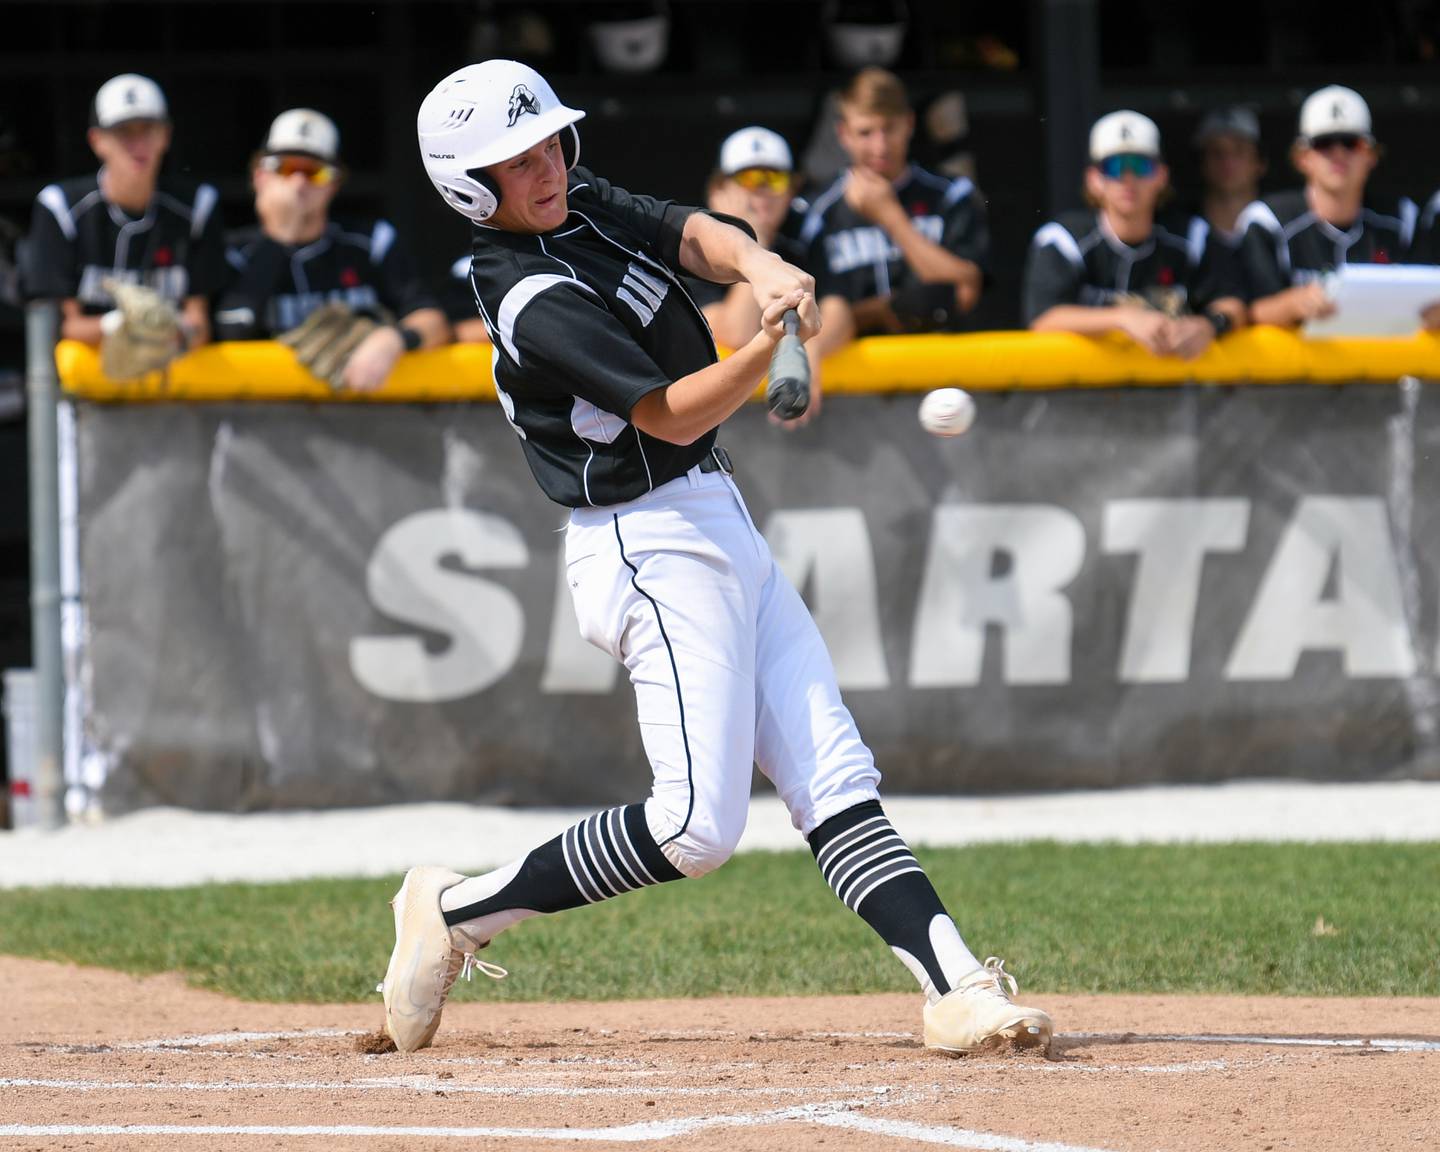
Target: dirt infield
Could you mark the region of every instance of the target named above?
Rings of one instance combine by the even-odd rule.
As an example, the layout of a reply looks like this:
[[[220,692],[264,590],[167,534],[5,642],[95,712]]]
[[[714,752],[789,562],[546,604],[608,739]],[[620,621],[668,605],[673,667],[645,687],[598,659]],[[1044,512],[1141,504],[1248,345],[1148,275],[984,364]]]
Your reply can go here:
[[[737,1151],[825,1147],[826,1152],[940,1146],[1012,1152],[1183,1149],[1420,1149],[1440,1132],[1440,1000],[1311,1000],[1270,998],[1041,996],[1060,1028],[1053,1058],[1007,1055],[953,1059],[926,1052],[918,1043],[918,996],[452,1006],[433,1049],[411,1056],[363,1053],[364,1035],[379,1026],[380,1005],[294,1006],[243,1003],[188,988],[177,976],[137,979],[109,972],[0,957],[0,1148],[188,1149],[329,1148],[398,1149],[636,1147]]]

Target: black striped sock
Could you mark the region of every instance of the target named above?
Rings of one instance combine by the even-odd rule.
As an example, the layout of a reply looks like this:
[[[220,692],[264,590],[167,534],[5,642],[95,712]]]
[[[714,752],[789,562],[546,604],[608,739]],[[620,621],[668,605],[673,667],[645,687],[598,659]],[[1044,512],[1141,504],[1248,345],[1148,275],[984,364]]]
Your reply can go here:
[[[664,857],[649,831],[642,803],[603,811],[582,821],[528,854],[505,884],[486,898],[444,912],[445,922],[451,926],[519,908],[540,913],[556,912],[603,900],[635,889],[682,878],[682,874]]]
[[[825,821],[810,834],[809,842],[824,879],[840,899],[870,925],[892,949],[920,964],[929,981],[920,981],[928,994],[943,995],[954,986],[937,954],[931,929],[937,916],[950,920],[941,900],[915,857],[891,824],[878,801],[865,801]]]

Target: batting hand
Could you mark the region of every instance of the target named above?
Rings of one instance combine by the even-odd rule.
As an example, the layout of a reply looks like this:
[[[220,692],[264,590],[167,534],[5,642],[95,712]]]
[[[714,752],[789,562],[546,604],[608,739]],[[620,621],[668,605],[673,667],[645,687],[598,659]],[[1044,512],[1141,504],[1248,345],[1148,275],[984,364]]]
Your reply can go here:
[[[793,296],[798,293],[809,297],[813,308],[814,278],[802,269],[787,263],[778,256],[755,246],[755,257],[741,270],[752,288],[757,305],[765,314],[777,300]]]
[[[763,309],[761,319],[762,330],[769,339],[777,343],[784,334],[783,319],[786,312],[792,308],[796,311],[800,322],[796,335],[803,344],[819,333],[821,324],[818,306],[811,291],[796,289],[772,301]]]

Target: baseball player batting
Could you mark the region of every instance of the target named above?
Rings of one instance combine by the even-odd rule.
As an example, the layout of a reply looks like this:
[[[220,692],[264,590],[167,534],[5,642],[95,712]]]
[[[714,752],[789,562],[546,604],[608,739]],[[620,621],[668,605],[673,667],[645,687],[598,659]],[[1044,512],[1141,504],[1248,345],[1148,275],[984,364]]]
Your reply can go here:
[[[963,1053],[1006,1040],[1045,1048],[1053,1027],[1045,1012],[1013,1004],[1014,982],[994,957],[982,964],[970,953],[924,872],[880,807],[877,768],[839,694],[831,661],[810,615],[752,523],[715,430],[756,388],[793,308],[803,342],[819,330],[812,279],[731,226],[699,210],[628,193],[576,165],[582,112],[564,106],[541,75],[518,62],[492,60],[454,72],[423,101],[417,122],[426,171],[445,200],[475,224],[471,287],[492,338],[497,392],[539,486],[570,512],[566,538],[567,575],[581,632],[628,668],[654,782],[648,800],[597,813],[503,868],[472,878],[438,867],[411,868],[393,902],[397,939],[383,986],[387,1032],[405,1052],[430,1044],[454,979],[474,966],[497,977],[504,972],[473,957],[516,922],[712,871],[734,852],[747,816],[752,762],[773,782],[832,890],[888,943],[925,990],[924,1035],[928,1047]],[[706,323],[678,281],[682,271],[720,282],[748,281],[763,313],[763,331],[720,362]]]

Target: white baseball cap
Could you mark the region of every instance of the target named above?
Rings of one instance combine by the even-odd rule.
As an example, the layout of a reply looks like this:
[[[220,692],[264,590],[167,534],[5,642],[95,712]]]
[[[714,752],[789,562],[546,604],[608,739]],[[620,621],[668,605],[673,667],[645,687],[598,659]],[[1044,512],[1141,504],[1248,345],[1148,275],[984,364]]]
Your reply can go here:
[[[168,108],[164,95],[157,83],[148,77],[136,74],[121,74],[107,81],[97,92],[92,110],[94,125],[102,129],[111,129],[126,122],[138,120],[168,121]]]
[[[1140,113],[1128,110],[1122,110],[1108,114],[1097,121],[1092,128],[1089,143],[1090,161],[1097,164],[1110,156],[1120,154],[1137,154],[1157,157],[1161,155],[1159,130],[1154,122]]]
[[[720,149],[719,163],[720,171],[727,176],[748,168],[769,168],[788,172],[793,170],[792,152],[783,137],[771,130],[756,125],[738,130],[726,138]]]
[[[281,113],[272,123],[262,151],[267,154],[285,153],[307,155],[330,164],[339,164],[338,129],[329,117],[313,109],[295,108]]]
[[[1312,93],[1302,105],[1299,122],[1299,136],[1306,141],[1320,136],[1339,133],[1354,134],[1369,137],[1372,132],[1371,114],[1366,101],[1355,91],[1347,87],[1332,85]]]

